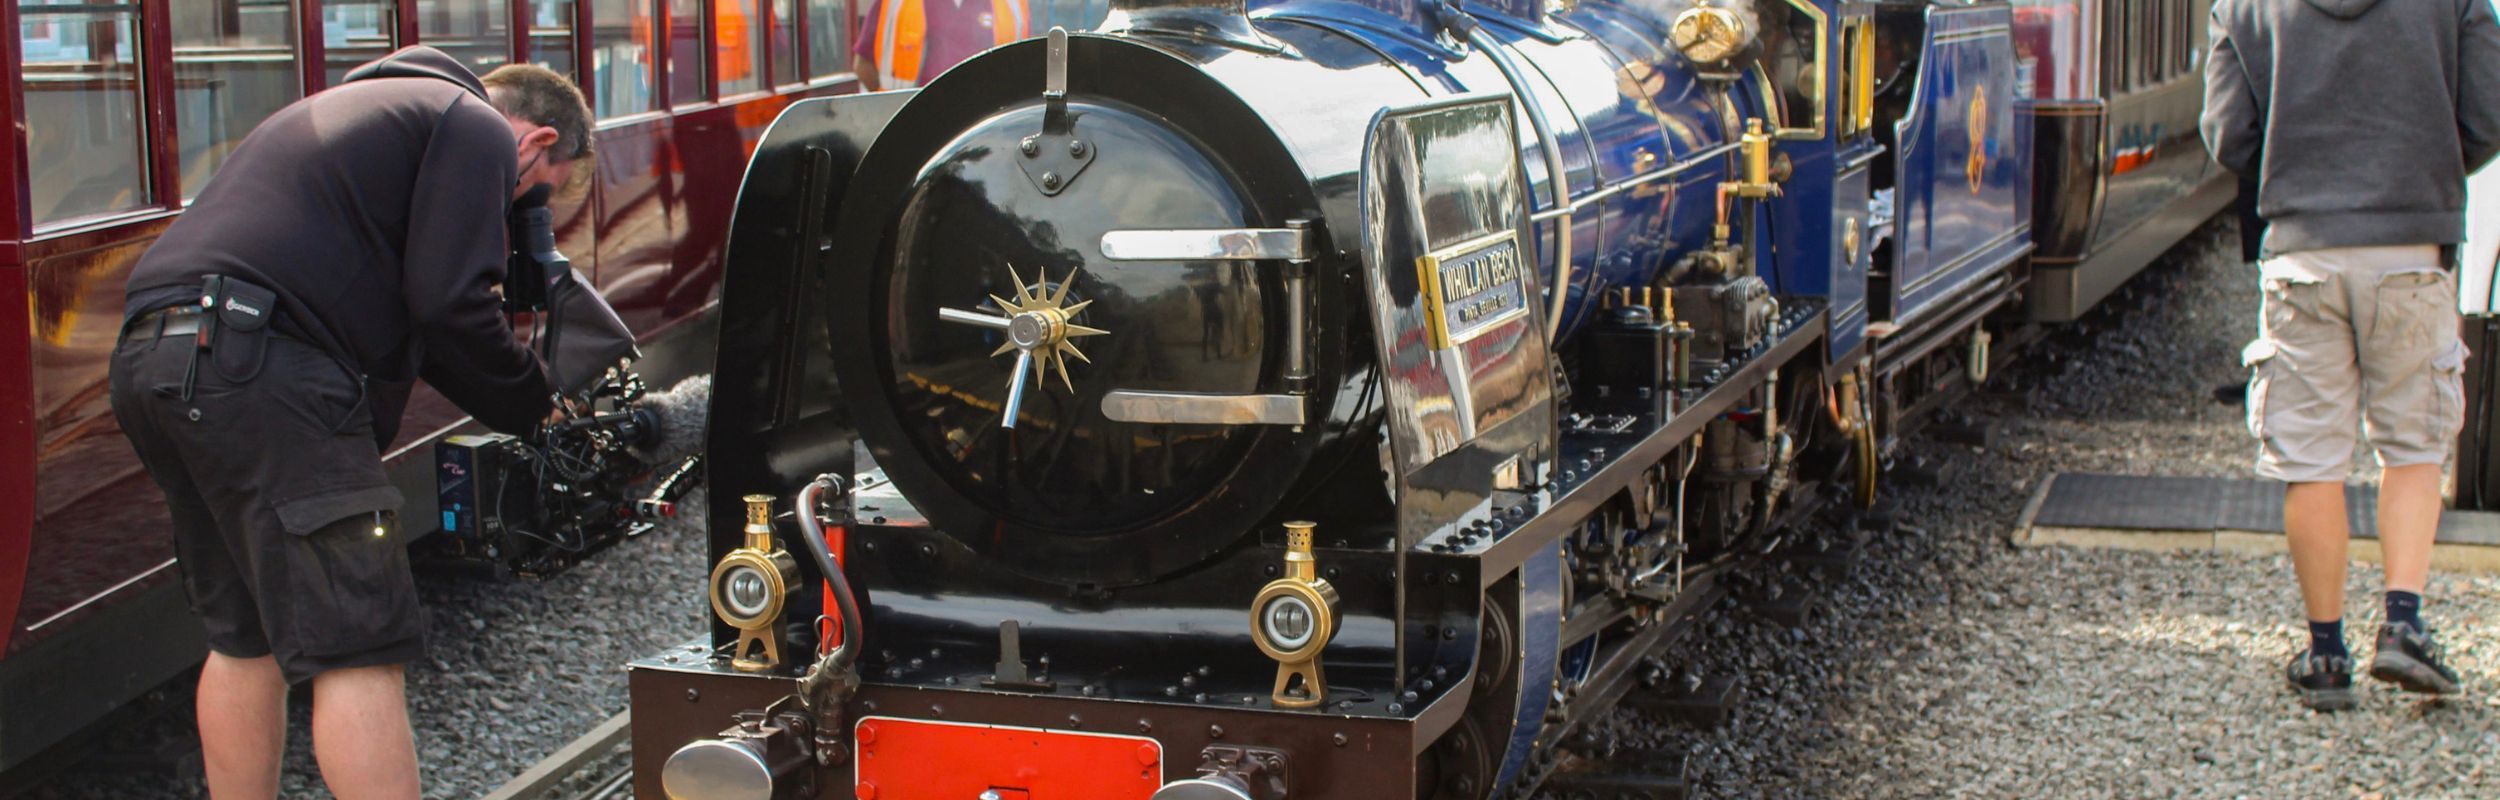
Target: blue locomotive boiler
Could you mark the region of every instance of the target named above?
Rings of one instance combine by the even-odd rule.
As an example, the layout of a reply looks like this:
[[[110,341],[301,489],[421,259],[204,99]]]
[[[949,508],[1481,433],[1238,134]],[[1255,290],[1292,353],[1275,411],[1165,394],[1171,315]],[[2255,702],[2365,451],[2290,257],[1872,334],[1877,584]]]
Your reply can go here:
[[[1278,0],[1120,0],[1092,32],[1057,32],[978,55],[916,90],[794,103],[756,147],[732,227],[709,436],[712,631],[632,666],[637,791],[657,798],[1522,798],[1552,776],[1575,732],[1657,675],[1654,658],[1761,553],[1836,536],[1829,514],[1873,501],[1884,435],[1897,413],[1986,373],[1990,321],[2021,314],[2033,213],[2031,75],[2009,4],[1779,0]],[[1653,775],[1621,785],[1627,796],[1666,796],[1672,780]]]

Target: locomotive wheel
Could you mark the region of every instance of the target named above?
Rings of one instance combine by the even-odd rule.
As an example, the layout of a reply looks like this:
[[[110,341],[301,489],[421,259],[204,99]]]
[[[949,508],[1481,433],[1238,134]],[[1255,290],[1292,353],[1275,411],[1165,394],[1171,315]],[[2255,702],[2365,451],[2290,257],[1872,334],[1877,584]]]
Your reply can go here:
[[[1489,592],[1483,599],[1483,619],[1473,694],[1479,700],[1490,697],[1507,681],[1511,659],[1504,654],[1514,652],[1517,646],[1512,624]]]
[[[1418,770],[1418,800],[1477,800],[1488,796],[1494,780],[1493,751],[1488,747],[1482,728],[1472,715],[1463,719],[1428,749]]]

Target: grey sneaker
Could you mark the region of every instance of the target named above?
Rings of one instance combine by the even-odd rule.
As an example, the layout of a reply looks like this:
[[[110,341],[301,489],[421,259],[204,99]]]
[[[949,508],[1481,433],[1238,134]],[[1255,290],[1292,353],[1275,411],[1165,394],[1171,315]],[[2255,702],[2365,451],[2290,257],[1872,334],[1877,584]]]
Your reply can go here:
[[[2352,689],[2352,663],[2348,656],[2321,655],[2305,649],[2286,666],[2285,673],[2288,685],[2300,695],[2303,705],[2313,710],[2327,712],[2349,710],[2357,705]]]
[[[2400,623],[2381,627],[2377,637],[2376,652],[2370,671],[2371,677],[2396,684],[2407,691],[2437,695],[2455,694],[2461,690],[2457,674],[2441,662],[2442,650],[2427,632],[2413,625]]]

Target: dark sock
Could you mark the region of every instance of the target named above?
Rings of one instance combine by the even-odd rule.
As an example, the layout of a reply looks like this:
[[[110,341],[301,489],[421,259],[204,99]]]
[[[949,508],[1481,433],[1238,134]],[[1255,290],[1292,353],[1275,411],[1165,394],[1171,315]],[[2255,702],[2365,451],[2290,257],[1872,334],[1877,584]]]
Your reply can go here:
[[[2343,625],[2341,619],[2331,621],[2322,622],[2311,620],[2308,625],[2312,640],[2310,649],[2313,654],[2326,656],[2350,657],[2343,636]]]
[[[2422,625],[2419,614],[2421,603],[2421,597],[2418,593],[2398,590],[2388,590],[2385,595],[2386,621],[2390,625],[2402,623],[2411,625],[2415,630],[2422,630]]]

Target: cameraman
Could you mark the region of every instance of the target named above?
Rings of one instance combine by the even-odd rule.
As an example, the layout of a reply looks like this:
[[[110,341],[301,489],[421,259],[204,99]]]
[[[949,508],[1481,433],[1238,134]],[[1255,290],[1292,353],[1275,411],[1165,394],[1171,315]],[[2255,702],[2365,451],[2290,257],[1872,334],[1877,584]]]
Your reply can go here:
[[[552,415],[551,389],[538,358],[515,340],[497,294],[507,263],[504,220],[514,199],[542,184],[566,185],[591,153],[590,113],[578,90],[554,72],[530,64],[500,67],[482,81],[437,49],[413,46],[352,71],[340,86],[296,102],[259,124],[195,201],[140,260],[128,282],[125,326],[111,363],[111,400],[121,427],[165,496],[190,607],[205,622],[211,651],[200,675],[197,710],[209,789],[216,798],[273,798],[284,751],[287,687],[312,681],[314,751],[326,783],[341,798],[415,798],[420,793],[401,665],[422,655],[422,619],[396,513],[402,500],[380,465],[415,380],[422,378],[476,419],[499,431],[524,434]]]

